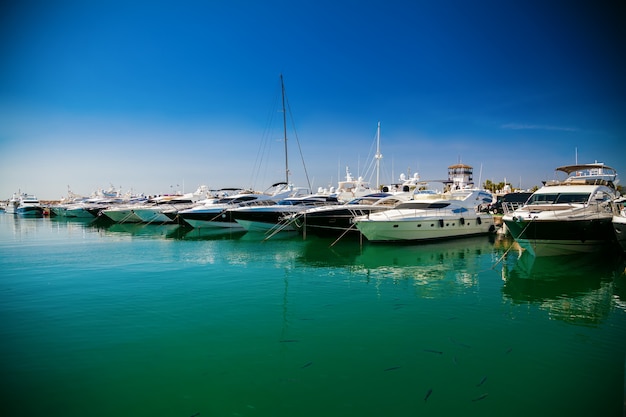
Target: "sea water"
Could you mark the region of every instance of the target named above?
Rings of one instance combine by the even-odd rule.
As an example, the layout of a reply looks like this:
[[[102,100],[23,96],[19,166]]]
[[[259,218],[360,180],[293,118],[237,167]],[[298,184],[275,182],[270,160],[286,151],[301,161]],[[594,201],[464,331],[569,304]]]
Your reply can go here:
[[[594,257],[534,259],[519,253],[509,240],[492,236],[416,245],[373,244],[359,239],[322,239],[283,233],[266,240],[263,235],[238,233],[207,234],[177,226],[137,225],[109,225],[44,218],[28,219],[0,214],[0,310],[1,416],[130,417],[248,416],[622,416],[624,411],[624,374],[626,354],[626,280],[623,259],[613,253]]]

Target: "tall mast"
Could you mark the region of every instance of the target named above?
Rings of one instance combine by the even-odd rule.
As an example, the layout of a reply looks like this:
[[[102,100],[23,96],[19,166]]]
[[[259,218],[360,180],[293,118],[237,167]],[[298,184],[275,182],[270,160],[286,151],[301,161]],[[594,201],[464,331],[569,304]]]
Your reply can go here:
[[[283,76],[284,75],[280,74],[281,85],[282,105],[283,117],[284,139],[285,161],[285,176],[286,174],[285,180],[288,185],[289,183],[289,177],[288,158],[287,135],[287,120],[286,116],[285,97],[285,89],[283,80]]]
[[[375,155],[376,163],[376,188],[377,190],[380,186],[379,180],[380,172],[380,160],[381,160],[383,156],[380,152],[380,122],[378,122],[377,129],[377,150]]]

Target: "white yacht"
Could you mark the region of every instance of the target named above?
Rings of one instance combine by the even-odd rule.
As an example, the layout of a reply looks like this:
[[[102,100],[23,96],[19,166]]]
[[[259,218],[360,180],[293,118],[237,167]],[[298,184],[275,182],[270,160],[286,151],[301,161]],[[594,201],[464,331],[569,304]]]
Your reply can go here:
[[[147,203],[133,208],[133,214],[140,219],[142,223],[153,224],[158,224],[175,223],[179,220],[178,213],[183,210],[189,209],[202,201],[213,201],[217,198],[213,196],[206,186],[200,186],[196,191],[191,193],[162,195],[149,199]]]
[[[536,256],[549,256],[602,251],[614,244],[615,236],[612,223],[615,209],[614,201],[618,196],[616,185],[618,181],[617,172],[612,168],[598,162],[591,164],[573,165],[558,167],[556,171],[567,175],[566,179],[548,181],[530,197],[526,204],[512,212],[506,213],[502,218],[509,232],[522,248]]]
[[[246,206],[272,205],[281,200],[292,195],[298,191],[285,182],[280,182],[274,184],[263,192],[255,192],[250,190],[236,189],[224,189],[220,190],[221,198],[211,200],[207,200],[204,204],[200,204],[185,210],[181,210],[178,214],[183,221],[195,228],[216,228],[239,229],[243,230],[243,227],[232,218],[231,213],[229,209]]]
[[[491,214],[478,212],[479,207],[492,201],[492,195],[484,190],[474,189],[467,189],[440,193],[428,192],[414,194],[413,199],[399,204],[392,209],[354,218],[355,227],[369,240],[376,242],[384,241],[393,242],[424,241],[464,237],[491,233],[495,230],[494,221]]]
[[[133,210],[143,204],[147,202],[147,198],[140,196],[138,197],[132,197],[124,203],[115,204],[105,209],[101,210],[100,214],[108,218],[116,223],[140,223],[142,222],[141,218],[136,215]]]
[[[309,208],[332,204],[336,205],[339,202],[334,194],[323,194],[312,194],[301,196],[285,198],[270,206],[250,206],[234,208],[227,211],[235,221],[248,231],[258,232],[279,231],[295,231],[297,230],[290,217]]]
[[[42,217],[44,213],[44,209],[37,197],[31,194],[21,193],[14,193],[6,206],[5,211],[8,214],[13,214],[25,217]]]

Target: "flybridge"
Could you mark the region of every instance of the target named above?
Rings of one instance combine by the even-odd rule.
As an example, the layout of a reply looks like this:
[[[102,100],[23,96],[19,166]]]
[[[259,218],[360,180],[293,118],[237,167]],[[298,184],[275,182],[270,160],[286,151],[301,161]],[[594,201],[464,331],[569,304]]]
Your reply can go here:
[[[595,163],[593,164],[582,164],[563,166],[556,168],[556,171],[564,172],[569,175],[564,181],[552,180],[545,183],[546,186],[564,185],[605,185],[614,188],[619,181],[616,170],[601,163]]]

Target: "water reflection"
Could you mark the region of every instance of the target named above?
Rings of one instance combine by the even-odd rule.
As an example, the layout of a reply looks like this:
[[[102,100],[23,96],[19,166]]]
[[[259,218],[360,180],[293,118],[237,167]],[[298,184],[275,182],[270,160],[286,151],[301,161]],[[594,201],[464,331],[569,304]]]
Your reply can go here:
[[[329,248],[329,241],[319,240],[308,242],[298,260],[299,263],[321,268],[342,267],[348,269],[352,278],[372,282],[388,281],[394,283],[405,283],[421,288],[420,292],[423,296],[434,297],[441,297],[451,294],[461,292],[478,285],[478,274],[491,265],[494,248],[493,237],[481,237],[453,240],[427,244],[411,245],[374,244],[367,242],[361,245],[353,240]]]
[[[200,228],[182,227],[181,225],[182,233],[180,238],[186,240],[218,240],[239,239],[246,233],[245,230],[226,228]]]
[[[132,237],[147,238],[153,238],[180,239],[185,235],[185,230],[178,225],[156,225],[129,223],[113,223],[115,224],[101,225],[95,224],[92,226],[106,234],[115,235],[127,235]]]
[[[549,257],[535,257],[524,251],[519,258],[510,265],[504,265],[502,270],[504,283],[502,292],[505,297],[519,304],[536,304],[552,318],[576,324],[584,324],[591,325],[599,323],[606,319],[613,307],[624,308],[623,289],[618,291],[624,280],[624,261],[614,256],[599,254],[585,254]]]

